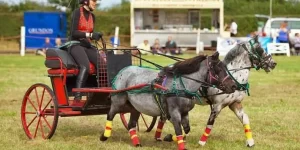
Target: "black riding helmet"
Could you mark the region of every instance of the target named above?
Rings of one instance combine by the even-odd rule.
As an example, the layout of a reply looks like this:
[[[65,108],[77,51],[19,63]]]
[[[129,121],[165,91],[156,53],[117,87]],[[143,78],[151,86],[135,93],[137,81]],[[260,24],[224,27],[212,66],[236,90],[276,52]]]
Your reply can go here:
[[[85,5],[88,6],[91,11],[93,11],[92,7],[91,9],[89,3],[90,0],[79,0],[79,4]],[[98,0],[93,0],[96,1]]]

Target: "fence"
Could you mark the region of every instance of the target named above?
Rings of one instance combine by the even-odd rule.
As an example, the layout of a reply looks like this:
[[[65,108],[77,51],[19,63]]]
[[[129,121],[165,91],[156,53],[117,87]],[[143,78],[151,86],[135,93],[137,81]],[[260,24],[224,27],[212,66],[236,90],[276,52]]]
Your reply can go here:
[[[17,36],[4,37],[0,37],[0,50],[1,52],[10,53],[16,53],[20,51],[20,44],[21,36],[19,35],[15,35]],[[129,48],[130,46],[130,35],[119,35],[120,42],[119,46],[122,48]],[[104,39],[106,40],[107,47],[109,48],[113,47],[111,41],[111,37],[114,37],[114,35],[104,35]],[[45,37],[26,36],[24,37],[29,38],[31,38],[40,39]],[[69,40],[66,38],[61,38],[62,42],[63,41]],[[56,39],[54,38],[50,38],[51,40]]]

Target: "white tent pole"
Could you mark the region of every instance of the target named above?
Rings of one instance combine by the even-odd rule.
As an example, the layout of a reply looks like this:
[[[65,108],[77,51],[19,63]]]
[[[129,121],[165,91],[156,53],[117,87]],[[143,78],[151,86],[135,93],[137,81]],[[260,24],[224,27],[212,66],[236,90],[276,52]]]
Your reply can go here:
[[[119,39],[118,35],[119,37],[119,28],[117,25],[115,29],[114,42],[114,47],[113,45],[114,49],[117,49],[119,42],[118,44]],[[118,51],[114,51],[115,55],[117,52]]]
[[[21,26],[21,30],[20,43],[20,54],[21,56],[25,56],[25,33],[26,35],[25,31],[25,27],[23,26]]]

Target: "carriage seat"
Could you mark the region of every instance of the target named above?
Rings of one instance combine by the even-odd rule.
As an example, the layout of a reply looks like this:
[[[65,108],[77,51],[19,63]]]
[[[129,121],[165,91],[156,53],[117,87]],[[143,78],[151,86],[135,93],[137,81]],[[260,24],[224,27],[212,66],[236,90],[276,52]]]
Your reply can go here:
[[[54,48],[53,48],[46,50],[46,56],[45,65],[47,68],[51,68],[48,71],[49,74],[69,74],[76,75],[80,72],[79,71],[78,67],[72,56],[66,51]],[[90,65],[90,70],[89,74],[96,74],[96,70],[94,65],[91,62]]]

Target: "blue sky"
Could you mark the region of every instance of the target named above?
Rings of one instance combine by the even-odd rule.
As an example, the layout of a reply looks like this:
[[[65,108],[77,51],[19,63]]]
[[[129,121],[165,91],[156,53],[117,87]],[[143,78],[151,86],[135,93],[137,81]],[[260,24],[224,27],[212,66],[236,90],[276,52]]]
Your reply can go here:
[[[106,8],[111,6],[115,4],[118,4],[122,1],[120,0],[101,0],[100,4],[100,8]],[[0,1],[4,1],[4,2],[16,4],[20,2],[24,1],[26,0],[0,0]],[[46,0],[30,0],[33,1],[45,3],[48,1]]]

